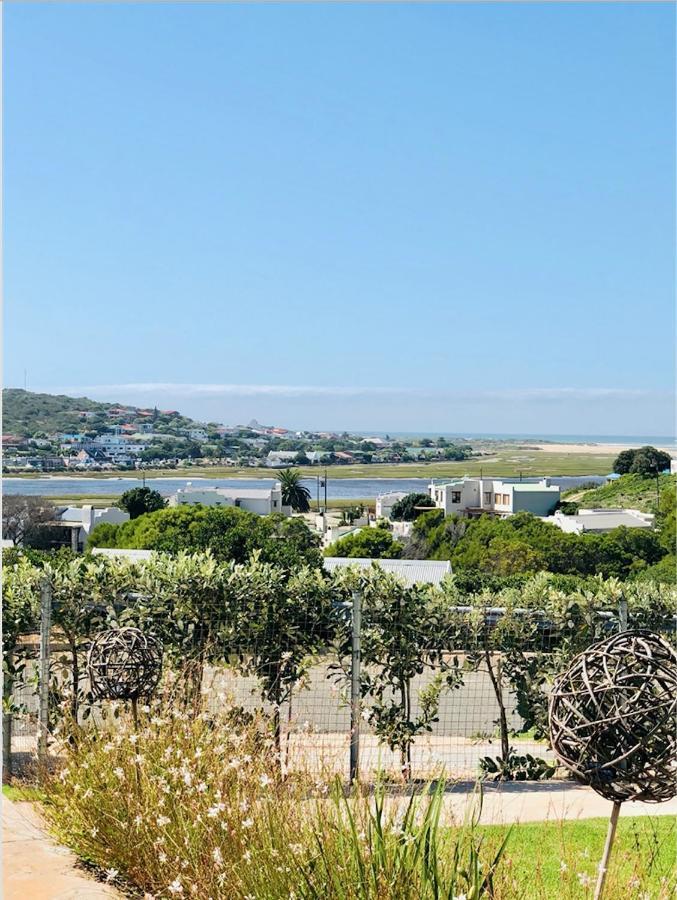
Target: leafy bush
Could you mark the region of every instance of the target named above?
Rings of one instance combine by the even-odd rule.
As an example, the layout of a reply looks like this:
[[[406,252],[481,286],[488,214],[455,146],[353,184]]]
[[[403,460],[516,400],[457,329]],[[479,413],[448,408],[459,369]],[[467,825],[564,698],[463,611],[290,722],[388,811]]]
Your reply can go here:
[[[556,768],[544,759],[527,753],[522,755],[518,754],[511,748],[506,759],[500,756],[493,758],[488,756],[481,758],[479,763],[480,777],[497,781],[536,781],[551,778],[555,774]]]

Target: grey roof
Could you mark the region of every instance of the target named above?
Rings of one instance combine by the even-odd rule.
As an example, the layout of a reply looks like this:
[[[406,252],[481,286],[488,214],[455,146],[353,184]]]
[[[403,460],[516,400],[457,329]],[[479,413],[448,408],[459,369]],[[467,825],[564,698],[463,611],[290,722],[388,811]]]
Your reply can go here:
[[[92,555],[100,555],[113,558],[124,558],[135,561],[150,559],[154,551],[143,549],[107,548],[92,548]]]
[[[330,572],[338,568],[355,565],[363,569],[369,569],[373,565],[377,565],[385,571],[394,574],[402,579],[408,586],[418,583],[439,584],[445,576],[451,573],[451,563],[447,561],[415,560],[401,559],[382,559],[335,557],[324,557],[324,568]]]
[[[593,513],[585,513],[571,516],[586,532],[594,531],[609,530],[623,526],[633,528],[641,528],[650,529],[654,526],[651,520],[648,521],[630,513],[623,511],[616,511],[608,513],[595,510]]]

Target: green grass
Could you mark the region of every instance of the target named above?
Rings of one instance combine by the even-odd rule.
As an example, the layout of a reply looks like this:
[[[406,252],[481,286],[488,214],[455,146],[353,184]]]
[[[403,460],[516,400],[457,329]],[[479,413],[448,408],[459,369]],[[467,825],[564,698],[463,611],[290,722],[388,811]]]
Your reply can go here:
[[[607,831],[608,819],[595,818],[586,820],[539,822],[512,826],[501,868],[504,875],[507,867],[516,889],[514,896],[537,899],[591,897]],[[606,898],[637,898],[641,896],[660,898],[673,896],[675,881],[674,877],[676,821],[674,816],[638,817],[621,817],[619,822],[608,875]],[[482,829],[489,844],[502,840],[507,831],[507,826],[489,826]],[[593,887],[584,888],[580,876],[584,882],[590,879]],[[641,883],[641,891],[636,884],[635,879]]]
[[[45,793],[32,785],[17,783],[11,784],[3,784],[2,789],[3,795],[9,800],[13,802],[43,802],[47,799]]]
[[[580,494],[572,493],[572,497],[577,497],[577,501],[582,508],[605,507],[612,507],[633,508],[648,512],[655,512],[657,498],[656,479],[652,477],[645,477],[638,475],[626,475],[621,478],[600,487],[586,491]],[[659,488],[661,492],[668,490],[674,491],[677,486],[677,475],[660,475],[659,480]]]
[[[479,474],[512,477],[521,475],[527,476],[546,475],[604,475],[610,472],[615,456],[586,453],[550,453],[532,449],[524,450],[517,447],[499,449],[490,456],[457,462],[420,462],[389,464],[370,464],[331,466],[326,470],[330,479],[357,478],[450,478],[470,474]],[[148,469],[143,471],[147,479],[159,477],[189,478],[194,477],[223,478],[275,478],[275,470],[265,467],[253,468],[215,466],[211,467],[193,466],[178,469]],[[99,473],[95,472],[79,472],[75,473],[58,473],[59,477],[96,478],[140,477],[140,473],[130,472]],[[324,467],[299,467],[304,477],[314,477],[324,472]],[[18,474],[11,477],[36,477],[30,474]]]

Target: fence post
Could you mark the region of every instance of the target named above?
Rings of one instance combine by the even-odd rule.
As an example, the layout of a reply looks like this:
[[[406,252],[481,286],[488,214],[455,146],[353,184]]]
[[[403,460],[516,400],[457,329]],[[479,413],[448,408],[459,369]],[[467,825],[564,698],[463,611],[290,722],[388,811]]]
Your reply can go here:
[[[12,676],[6,674],[3,685],[3,700],[7,699],[7,703],[2,705],[7,707],[3,709],[2,726],[2,759],[3,781],[8,780],[12,774],[12,725],[13,717],[11,711],[13,700],[13,684],[14,680]],[[14,661],[14,653],[8,650],[7,657],[7,667],[9,672],[13,671]]]
[[[361,711],[360,694],[361,636],[361,593],[357,591],[352,591],[352,628],[351,651],[351,722],[350,745],[350,784],[354,783],[359,775],[359,751]]]
[[[41,601],[39,679],[39,706],[38,729],[38,760],[42,763],[46,760],[47,740],[49,725],[49,681],[50,659],[50,641],[52,602],[52,592],[50,583],[46,579],[42,581],[40,593]]]
[[[622,632],[628,630],[628,602],[624,595],[621,595],[618,606],[619,618],[619,631]]]

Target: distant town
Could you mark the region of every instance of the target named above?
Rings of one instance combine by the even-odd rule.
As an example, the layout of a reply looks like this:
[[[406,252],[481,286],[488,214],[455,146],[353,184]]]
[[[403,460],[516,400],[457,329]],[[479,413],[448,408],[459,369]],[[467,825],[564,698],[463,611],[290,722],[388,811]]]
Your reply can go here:
[[[107,404],[9,389],[4,391],[3,473],[82,472],[102,472],[153,469],[174,469],[191,465],[210,467],[265,467],[277,469],[301,465],[306,466],[393,463],[433,460],[461,461],[477,455],[466,441],[452,442],[444,438],[421,438],[409,444],[384,436],[368,436],[327,431],[292,431],[284,427],[261,424],[254,419],[245,425],[228,425],[211,422],[197,422],[174,410]]]

